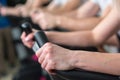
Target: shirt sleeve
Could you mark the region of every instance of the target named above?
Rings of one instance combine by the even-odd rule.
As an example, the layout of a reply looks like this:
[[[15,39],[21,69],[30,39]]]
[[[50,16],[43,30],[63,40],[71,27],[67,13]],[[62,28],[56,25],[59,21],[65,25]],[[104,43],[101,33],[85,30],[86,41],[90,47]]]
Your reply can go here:
[[[92,2],[98,4],[98,0],[91,0]]]
[[[57,5],[64,5],[69,1],[67,0],[54,0],[54,3]]]

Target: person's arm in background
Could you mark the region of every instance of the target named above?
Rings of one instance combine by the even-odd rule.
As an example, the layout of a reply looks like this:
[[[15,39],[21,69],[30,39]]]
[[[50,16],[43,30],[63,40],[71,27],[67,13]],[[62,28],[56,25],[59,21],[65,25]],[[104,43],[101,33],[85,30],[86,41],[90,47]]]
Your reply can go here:
[[[32,16],[33,22],[38,23],[36,24],[42,25],[40,26],[44,29],[51,28],[57,27],[56,26],[70,30],[83,30],[85,28],[91,29],[91,26],[93,29],[94,25],[95,27],[97,23],[98,24],[102,19],[101,17],[97,18],[99,17],[91,17],[82,19],[78,19],[62,15],[63,16],[59,15],[54,15],[46,13],[41,13],[41,12],[39,13],[33,13]],[[99,6],[94,3],[90,1],[86,2],[88,3],[85,3],[83,7],[81,7],[81,13],[78,15],[84,15],[84,17],[89,16],[93,16],[94,14],[94,16],[98,13],[99,9]]]
[[[84,12],[83,8],[81,8],[81,12],[80,10],[77,14],[72,14],[73,16],[77,15],[76,16],[75,18],[68,18],[71,16],[67,17],[61,16],[57,16],[55,20],[55,22],[56,20],[55,25],[64,29],[67,29],[72,31],[76,30],[74,31],[78,30],[76,31],[82,30],[80,31],[85,30],[91,30],[95,28],[97,24],[101,22],[107,15],[110,11],[111,10],[111,6],[109,4],[108,8],[107,6],[104,12],[103,10],[103,13],[98,17],[95,16],[95,12],[96,14],[97,13],[97,9],[96,8],[96,13],[94,9],[93,12],[91,8],[91,10],[89,9],[85,11]]]
[[[27,0],[26,4],[22,7],[23,6],[19,7],[20,15],[23,17],[29,17],[31,12],[35,9],[42,8],[43,8],[43,6],[44,4],[49,2],[49,0]]]
[[[75,10],[69,13],[63,14],[64,15],[77,18],[87,18],[93,16],[97,15],[95,14],[98,13],[99,9],[100,10],[98,5],[97,4],[92,2],[93,1],[88,0],[90,1],[86,1],[83,5],[82,3],[82,6],[81,6]]]
[[[111,11],[103,21],[102,19],[102,23],[101,21],[93,30],[84,31],[68,32],[46,32],[46,34],[49,40],[54,43],[59,44],[61,44],[71,46],[78,46],[82,47],[95,46],[99,46],[105,43],[106,43],[107,40],[118,30],[119,30],[118,24],[119,26],[119,22],[118,18],[120,17],[116,16],[119,14],[115,12],[117,11],[115,10],[111,10]],[[25,38],[24,36],[23,40]]]
[[[118,24],[119,26],[119,19],[118,21],[119,17],[117,15],[119,14],[114,10],[112,10],[107,17],[92,30],[85,31],[71,32],[49,32],[47,33],[49,40],[53,42],[53,43],[62,44],[70,46],[79,46],[83,47],[92,46],[99,46],[105,43],[107,39],[108,40],[117,30],[119,30]]]
[[[62,27],[60,28],[67,29],[72,31],[76,30],[74,31],[78,30],[76,31],[82,30],[80,31],[85,30],[91,30],[95,28],[97,24],[103,20],[107,15],[110,11],[111,10],[111,6],[109,4],[107,8],[106,6],[105,12],[104,10],[103,13],[98,17],[95,16],[99,9],[97,8],[96,10],[92,8],[91,9],[86,7],[89,7],[87,5],[85,6],[79,10],[75,15],[75,13],[71,15],[71,16],[75,16],[76,14],[76,17],[74,18],[70,18],[70,16],[69,17],[59,16],[58,15],[55,19],[56,23],[55,21],[55,26]],[[92,7],[96,7],[94,6],[92,6],[92,4],[86,3]]]
[[[31,8],[36,8],[41,7],[39,6],[49,1],[47,0],[27,0],[25,4],[24,5],[20,4],[16,5],[16,7],[8,7],[0,6],[1,10],[1,12],[0,12],[2,16],[9,16],[7,15],[15,16],[19,16],[17,17],[22,16],[24,17],[25,15],[25,17],[29,15],[28,12],[29,14],[29,10],[33,9]]]

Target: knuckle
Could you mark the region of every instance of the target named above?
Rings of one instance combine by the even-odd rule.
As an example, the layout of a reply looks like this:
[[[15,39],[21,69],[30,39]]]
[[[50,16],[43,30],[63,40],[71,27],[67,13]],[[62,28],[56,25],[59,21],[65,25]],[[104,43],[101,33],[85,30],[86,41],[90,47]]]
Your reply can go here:
[[[41,59],[39,57],[38,62],[41,63]]]
[[[39,59],[39,52],[37,50],[36,55]]]
[[[45,68],[45,67],[42,63],[41,66],[44,70]]]

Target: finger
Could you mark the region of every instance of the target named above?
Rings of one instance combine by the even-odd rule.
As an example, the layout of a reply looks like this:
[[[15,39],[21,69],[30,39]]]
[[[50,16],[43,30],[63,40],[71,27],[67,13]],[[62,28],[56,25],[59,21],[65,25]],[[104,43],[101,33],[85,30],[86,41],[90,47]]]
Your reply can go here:
[[[34,44],[34,42],[24,42],[24,45],[28,47],[28,48],[32,48],[32,47]]]
[[[55,75],[55,71],[54,64],[53,64],[49,62],[45,67],[45,70],[50,74]]]
[[[26,41],[25,42],[26,34],[24,31],[21,36],[21,39],[24,44]]]
[[[24,31],[21,36],[22,41],[24,45],[30,48],[32,47],[34,43],[32,39],[33,34],[30,34],[30,36],[28,36],[28,38],[31,38],[26,40],[27,36],[26,37],[26,33]]]
[[[43,63],[43,62],[45,58],[48,53],[48,51],[44,50],[40,56],[39,57],[39,63]]]
[[[40,57],[39,59],[39,63],[40,63],[42,68],[43,68],[44,70],[47,65],[47,63],[48,63],[46,58],[45,57],[42,63],[40,61]]]
[[[46,47],[50,45],[49,41],[48,43],[44,44],[36,53],[36,56],[39,58],[42,54],[44,50],[44,49],[48,48]]]
[[[24,31],[21,36],[21,38],[22,40],[26,38],[26,33]]]
[[[31,33],[27,36],[26,35],[25,41],[32,41],[34,37],[34,35],[35,34]]]

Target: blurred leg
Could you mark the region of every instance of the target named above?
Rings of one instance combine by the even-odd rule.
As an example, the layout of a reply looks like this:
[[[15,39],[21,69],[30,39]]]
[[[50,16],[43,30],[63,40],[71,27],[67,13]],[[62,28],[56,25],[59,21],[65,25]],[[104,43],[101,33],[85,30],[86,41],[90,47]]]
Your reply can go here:
[[[2,30],[0,30],[0,74],[5,72],[6,70],[5,62],[4,55],[4,42],[2,32]]]
[[[8,59],[11,65],[15,63],[15,51],[12,39],[11,30],[10,28],[6,28],[5,30],[4,28],[4,36],[6,40],[6,46],[8,50],[7,49],[7,53]]]

